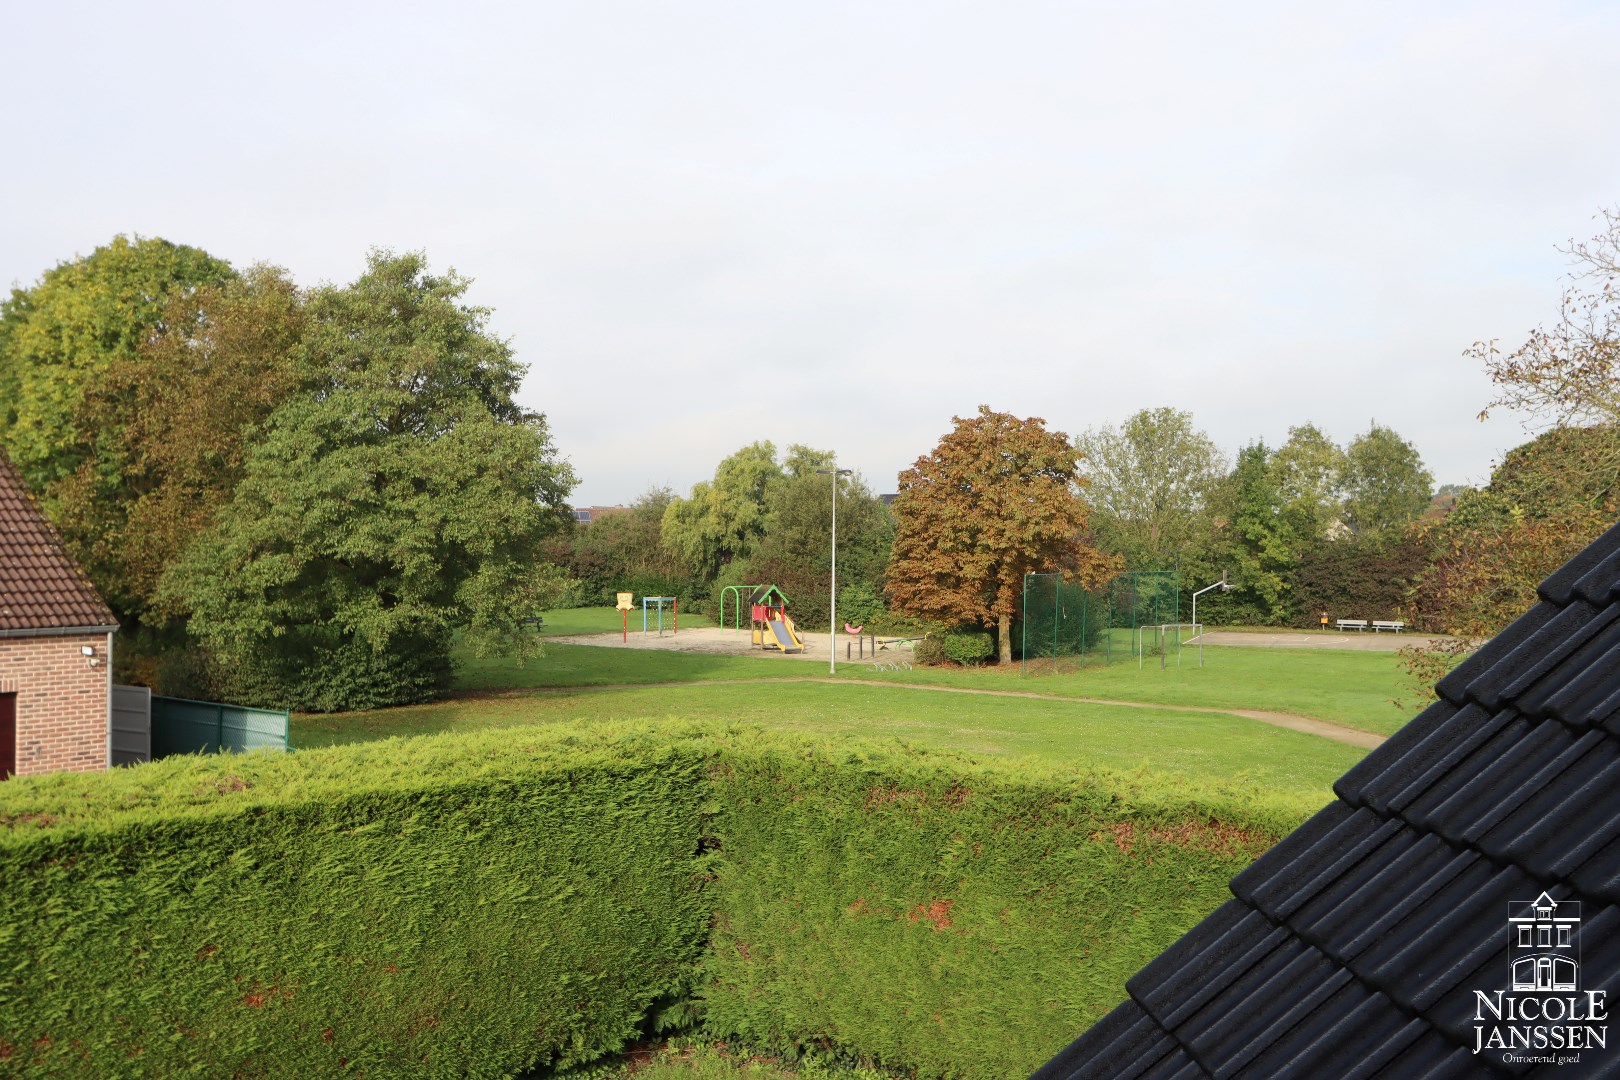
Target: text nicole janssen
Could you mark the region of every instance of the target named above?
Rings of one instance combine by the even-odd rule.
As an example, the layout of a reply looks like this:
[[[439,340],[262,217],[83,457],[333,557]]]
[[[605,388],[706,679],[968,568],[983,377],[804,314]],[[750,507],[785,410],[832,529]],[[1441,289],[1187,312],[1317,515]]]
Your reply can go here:
[[[1484,1050],[1528,1049],[1606,1049],[1606,991],[1587,991],[1583,994],[1558,997],[1543,995],[1517,997],[1498,991],[1491,993],[1474,991],[1476,999],[1476,1044],[1472,1052],[1477,1054]]]

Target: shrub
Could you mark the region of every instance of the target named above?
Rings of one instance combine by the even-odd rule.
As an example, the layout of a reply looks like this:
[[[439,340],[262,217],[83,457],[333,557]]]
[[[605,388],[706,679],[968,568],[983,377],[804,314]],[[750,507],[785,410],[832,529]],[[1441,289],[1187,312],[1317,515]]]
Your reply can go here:
[[[880,591],[868,583],[857,582],[840,588],[838,599],[840,621],[850,625],[866,628],[874,625],[886,614]]]
[[[342,636],[311,648],[309,637],[265,640],[258,649],[246,650],[231,664],[215,662],[211,667],[222,699],[254,706],[317,712],[359,710],[427,701],[444,695],[453,682],[452,635],[446,630],[425,627],[415,632],[397,633],[382,651],[354,637]]]
[[[942,649],[946,657],[953,662],[966,666],[976,665],[993,655],[995,648],[994,640],[988,632],[956,630],[949,633],[942,640]]]
[[[505,1075],[543,1062],[581,1060],[615,1050],[635,1033],[650,1003],[687,985],[711,915],[700,882],[701,755],[630,739],[608,747],[508,730],[475,738],[425,739],[274,755],[177,758],[96,776],[9,783],[0,826],[0,900],[8,914],[0,940],[0,1054],[8,1074],[203,1076]]]
[[[1124,998],[1124,980],[1230,896],[1227,880],[1316,808],[1312,805],[1273,806],[1248,794],[1232,797],[1114,773],[978,766],[947,756],[759,740],[751,753],[729,753],[715,795],[720,811],[711,829],[724,840],[712,897],[717,914],[699,988],[707,1033],[797,1058],[808,1055],[881,1066],[909,1076],[999,1078],[1027,1075]]]
[[[930,632],[915,643],[913,658],[920,664],[930,666],[940,666],[948,662],[943,646],[943,634],[936,632]]]
[[[1226,898],[1228,878],[1316,807],[1137,774],[982,765],[949,755],[752,730],[596,724],[434,736],[276,755],[177,758],[105,774],[70,774],[9,780],[0,824],[0,1057],[9,1073],[29,1075],[496,1075],[613,1052],[642,1030],[701,1017],[710,1035],[738,1038],[785,1053],[867,1061],[922,1077],[1024,1076],[1122,998],[1124,979]]]

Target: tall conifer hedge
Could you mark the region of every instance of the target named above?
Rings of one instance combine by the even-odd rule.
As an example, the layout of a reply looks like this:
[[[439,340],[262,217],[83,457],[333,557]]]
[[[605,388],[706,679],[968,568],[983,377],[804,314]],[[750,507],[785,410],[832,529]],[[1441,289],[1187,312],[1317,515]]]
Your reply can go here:
[[[921,1076],[999,1077],[1029,1071],[1122,997],[1124,978],[1222,900],[1227,878],[1314,807],[1118,774],[984,766],[946,755],[811,740],[749,729],[633,724],[510,729],[270,755],[173,759],[103,775],[63,775],[8,781],[0,806],[0,1073],[30,1075],[240,1075],[493,1076],[602,1056],[653,1025],[683,1022],[782,1051],[864,1060]]]

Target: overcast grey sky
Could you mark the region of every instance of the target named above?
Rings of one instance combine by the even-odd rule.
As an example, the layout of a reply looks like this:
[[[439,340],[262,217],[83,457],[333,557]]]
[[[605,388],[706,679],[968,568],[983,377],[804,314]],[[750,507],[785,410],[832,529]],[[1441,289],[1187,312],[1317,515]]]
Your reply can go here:
[[[981,401],[1073,433],[1161,404],[1187,409],[1227,452],[1311,420],[1343,443],[1377,419],[1414,441],[1440,482],[1483,481],[1494,458],[1526,437],[1514,418],[1475,422],[1491,387],[1463,350],[1479,337],[1511,341],[1555,314],[1565,241],[1592,233],[1597,208],[1620,203],[1620,6],[1612,3],[1101,4],[1089,3],[587,3],[16,4],[0,42],[7,122],[0,146],[0,285],[21,284],[123,232],[194,244],[239,265],[270,260],[306,284],[353,279],[372,245],[417,250],[476,279],[473,295],[531,368],[521,398],[549,415],[557,445],[581,475],[577,504],[629,501],[653,484],[684,490],[754,438],[832,448],[880,489]]]

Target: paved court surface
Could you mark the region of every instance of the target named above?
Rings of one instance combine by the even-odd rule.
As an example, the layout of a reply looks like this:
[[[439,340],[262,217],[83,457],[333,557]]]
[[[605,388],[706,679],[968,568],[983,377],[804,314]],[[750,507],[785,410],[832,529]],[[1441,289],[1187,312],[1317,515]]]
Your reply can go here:
[[[1439,636],[1408,632],[1390,633],[1321,631],[1245,632],[1225,632],[1214,630],[1201,635],[1203,644],[1260,647],[1337,649],[1344,650],[1393,652],[1407,645],[1422,645],[1431,640],[1450,640]],[[1198,644],[1199,638],[1190,639],[1186,644]]]

